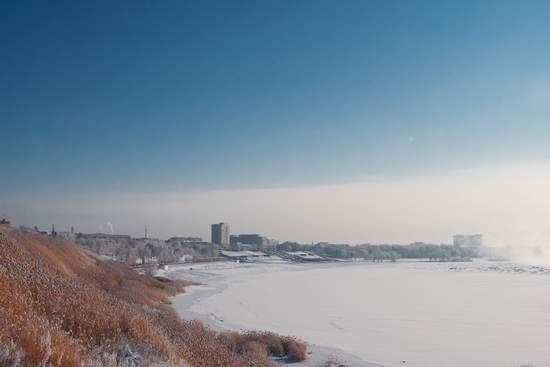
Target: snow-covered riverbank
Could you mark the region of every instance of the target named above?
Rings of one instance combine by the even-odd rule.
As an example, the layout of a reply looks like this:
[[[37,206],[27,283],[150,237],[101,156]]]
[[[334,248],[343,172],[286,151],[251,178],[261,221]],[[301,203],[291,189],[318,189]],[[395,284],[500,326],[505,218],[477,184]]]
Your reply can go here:
[[[550,366],[550,272],[547,268],[533,267],[505,262],[440,263],[420,262],[384,263],[361,262],[320,264],[300,264],[272,261],[271,262],[246,264],[228,263],[182,266],[169,270],[166,275],[200,281],[205,285],[190,288],[190,294],[175,297],[174,306],[184,318],[198,318],[218,330],[261,329],[302,338],[313,345],[311,366],[321,363],[325,356],[332,354],[350,366],[373,366],[367,362],[386,366],[405,365],[412,366]],[[333,349],[323,350],[322,345]]]

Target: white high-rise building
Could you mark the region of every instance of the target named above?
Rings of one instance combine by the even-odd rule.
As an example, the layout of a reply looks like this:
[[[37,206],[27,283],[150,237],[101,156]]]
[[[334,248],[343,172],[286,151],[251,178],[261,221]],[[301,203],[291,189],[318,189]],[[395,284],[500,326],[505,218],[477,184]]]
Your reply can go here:
[[[229,224],[227,223],[221,222],[223,223],[216,224],[212,224],[211,229],[211,235],[212,237],[211,242],[216,244],[223,245],[229,245],[230,243],[230,233]]]
[[[453,243],[455,246],[466,247],[470,247],[477,248],[482,247],[483,243],[483,238],[481,234],[477,234],[473,235],[454,235],[453,239]]]

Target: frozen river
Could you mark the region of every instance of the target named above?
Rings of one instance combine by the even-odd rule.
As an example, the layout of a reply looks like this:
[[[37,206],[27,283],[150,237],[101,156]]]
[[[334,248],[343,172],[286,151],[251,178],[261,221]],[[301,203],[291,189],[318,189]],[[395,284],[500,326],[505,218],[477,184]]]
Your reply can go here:
[[[203,288],[213,290],[207,296],[195,298],[190,311],[204,316],[226,328],[261,329],[297,336],[313,344],[331,346],[359,357],[365,361],[385,366],[405,365],[422,367],[461,366],[550,366],[550,272],[548,268],[526,266],[507,262],[491,262],[478,261],[470,263],[446,263],[412,262],[384,263],[360,262],[337,264],[256,264],[247,266],[223,265],[173,271],[184,277],[192,277],[207,284]]]

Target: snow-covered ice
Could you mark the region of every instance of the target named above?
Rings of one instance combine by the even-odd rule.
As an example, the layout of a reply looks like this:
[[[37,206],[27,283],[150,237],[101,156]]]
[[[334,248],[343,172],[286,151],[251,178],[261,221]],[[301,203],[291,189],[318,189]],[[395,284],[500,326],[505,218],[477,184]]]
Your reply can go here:
[[[393,263],[351,262],[347,263],[301,264],[271,261],[262,263],[242,264],[231,263],[182,266],[170,270],[165,275],[201,281],[205,285],[192,287],[190,295],[179,296],[173,304],[185,318],[199,318],[220,329],[261,329],[299,337],[317,346],[326,346],[339,349],[364,361],[385,366],[405,365],[422,367],[461,366],[538,366],[550,366],[550,269],[505,262],[478,261],[466,263],[401,262]]]

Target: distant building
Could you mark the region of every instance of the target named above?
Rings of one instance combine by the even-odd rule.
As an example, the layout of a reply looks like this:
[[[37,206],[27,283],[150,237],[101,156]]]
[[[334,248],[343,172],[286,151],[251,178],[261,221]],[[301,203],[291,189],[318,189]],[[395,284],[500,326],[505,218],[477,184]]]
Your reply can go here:
[[[295,252],[285,252],[286,256],[287,256],[291,259],[296,261],[307,262],[316,262],[325,261],[325,259],[315,254],[310,252],[305,252],[297,251]]]
[[[255,261],[255,259],[259,259],[261,258],[268,257],[268,255],[262,252],[256,251],[221,251],[220,254],[224,257],[230,260],[235,261]]]
[[[9,228],[11,227],[11,225],[10,221],[5,221],[7,220],[3,219],[0,222],[0,227]]]
[[[482,246],[483,244],[483,236],[480,234],[476,234],[474,235],[454,235],[453,238],[453,243],[455,246],[464,247],[478,248]]]
[[[241,234],[243,235],[234,236],[230,236],[230,243],[233,247],[239,243],[245,245],[249,245],[266,246],[268,245],[268,241],[266,237],[261,236],[257,234]]]
[[[229,245],[230,243],[230,228],[228,223],[220,222],[222,223],[216,224],[212,224],[211,227],[211,235],[212,239],[211,242],[220,245]]]

